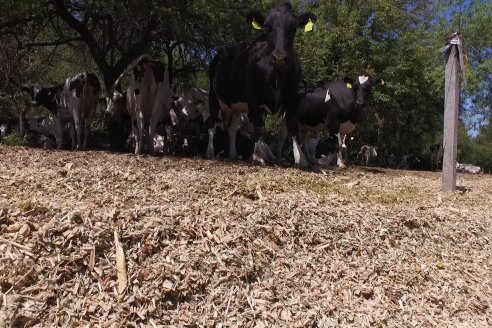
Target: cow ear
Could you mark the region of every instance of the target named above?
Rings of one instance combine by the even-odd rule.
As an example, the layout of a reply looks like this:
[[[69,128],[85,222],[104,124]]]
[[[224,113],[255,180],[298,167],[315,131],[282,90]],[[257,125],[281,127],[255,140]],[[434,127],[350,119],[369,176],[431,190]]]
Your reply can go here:
[[[374,81],[374,85],[381,85],[381,86],[385,84],[385,81],[382,79],[379,78]]]
[[[253,28],[257,29],[261,29],[264,23],[265,19],[265,18],[261,13],[254,11],[252,11],[248,13],[246,17],[247,18],[247,22],[253,26]]]
[[[298,27],[304,27],[304,31],[307,32],[313,31],[314,27],[314,23],[316,22],[316,17],[313,13],[307,12],[308,13],[304,13],[298,16]]]
[[[346,83],[347,88],[353,88],[353,87],[355,83],[354,79],[353,79],[349,77],[345,77],[344,80],[345,85]]]

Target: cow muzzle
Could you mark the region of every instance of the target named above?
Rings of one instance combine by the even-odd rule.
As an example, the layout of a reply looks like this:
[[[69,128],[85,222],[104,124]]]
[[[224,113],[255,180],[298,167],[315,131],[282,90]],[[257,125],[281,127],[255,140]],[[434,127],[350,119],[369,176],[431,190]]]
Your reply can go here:
[[[288,57],[285,55],[272,54],[272,61],[274,66],[277,67],[283,67],[287,65],[288,61]]]
[[[37,101],[33,100],[32,102],[31,100],[31,105],[34,107],[38,107],[39,105],[39,103]]]

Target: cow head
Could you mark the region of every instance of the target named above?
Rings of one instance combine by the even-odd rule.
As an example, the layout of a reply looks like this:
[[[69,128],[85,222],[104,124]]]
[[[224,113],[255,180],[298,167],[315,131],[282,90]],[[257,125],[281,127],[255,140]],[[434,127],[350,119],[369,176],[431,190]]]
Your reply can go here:
[[[107,105],[105,113],[105,116],[106,120],[110,119],[116,115],[119,115],[127,112],[127,109],[126,104],[127,106],[126,92],[122,93],[116,90],[114,90],[111,97],[107,97],[106,100]]]
[[[366,104],[371,93],[372,87],[376,85],[384,84],[384,81],[380,79],[375,79],[368,75],[360,75],[354,80],[347,78],[345,79],[345,83],[347,83],[347,87],[353,88],[356,96],[356,101],[357,105],[362,106]]]
[[[105,124],[108,134],[108,139],[111,150],[122,151],[125,149],[126,141],[131,131],[131,118],[127,109],[127,100],[126,93],[121,93],[121,87],[114,88],[113,87],[109,96],[105,98],[106,104],[107,106],[104,114]]]
[[[208,113],[204,113],[205,108],[207,104],[201,99],[195,99],[189,98],[189,99],[182,97],[180,97],[172,102],[172,108],[180,117],[182,116],[189,120],[195,120],[201,115],[203,116],[204,114],[208,115]]]
[[[248,23],[252,24],[255,29],[263,29],[264,33],[271,55],[271,62],[275,67],[280,68],[285,67],[292,58],[294,38],[297,27],[304,27],[306,31],[311,31],[316,18],[314,14],[308,12],[301,15],[297,16],[289,2],[279,2],[264,16],[258,12],[253,11],[247,14],[247,19]]]
[[[80,98],[81,93],[87,78],[87,75],[84,73],[80,73],[75,76],[70,82],[69,86],[70,88],[70,92],[74,93],[74,97]]]
[[[48,107],[47,105],[51,103],[55,95],[54,94],[55,91],[50,88],[46,88],[37,86],[33,86],[30,90],[31,96],[31,105],[35,107],[37,107],[41,105]]]

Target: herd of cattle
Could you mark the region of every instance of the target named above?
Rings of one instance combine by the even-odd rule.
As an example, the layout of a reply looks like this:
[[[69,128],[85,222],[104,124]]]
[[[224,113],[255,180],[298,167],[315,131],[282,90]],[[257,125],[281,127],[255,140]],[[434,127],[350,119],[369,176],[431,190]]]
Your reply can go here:
[[[179,96],[172,95],[168,71],[163,63],[146,55],[142,56],[118,78],[106,97],[102,97],[101,85],[94,74],[84,72],[66,79],[65,83],[56,86],[30,89],[33,106],[43,106],[50,111],[51,117],[30,120],[29,129],[47,136],[53,136],[59,149],[64,147],[64,126],[70,124],[71,149],[86,149],[92,121],[95,115],[97,103],[104,100],[106,104],[105,121],[112,149],[123,148],[129,142],[133,145],[135,154],[154,153],[162,150],[169,153],[171,149],[188,150],[202,154],[207,158],[226,156],[230,159],[252,159],[257,163],[265,164],[281,159],[285,154],[284,147],[285,139],[290,136],[292,143],[291,151],[296,166],[305,168],[313,164],[334,164],[345,167],[343,152],[347,135],[353,131],[374,87],[383,84],[381,80],[363,73],[355,78],[325,83],[311,90],[300,92],[301,71],[299,61],[294,50],[294,38],[297,28],[303,28],[305,32],[312,31],[316,18],[313,13],[295,14],[290,3],[276,3],[265,16],[257,12],[250,12],[245,19],[254,27],[265,32],[254,41],[220,49],[209,66],[210,92],[196,88],[187,89]],[[281,112],[282,124],[275,156],[264,140],[265,115]],[[377,150],[371,146],[363,146],[359,154],[362,164],[369,165],[377,159]],[[443,149],[431,150],[433,169],[438,168]],[[403,158],[396,166],[411,167],[417,159]],[[327,137],[313,138],[312,133],[327,132]],[[128,89],[123,90],[121,83],[129,79]]]

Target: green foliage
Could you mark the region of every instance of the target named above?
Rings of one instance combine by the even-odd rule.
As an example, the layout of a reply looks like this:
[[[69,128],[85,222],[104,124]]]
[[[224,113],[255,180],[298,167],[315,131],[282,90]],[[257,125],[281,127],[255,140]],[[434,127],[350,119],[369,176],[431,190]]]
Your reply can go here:
[[[1,139],[1,143],[10,146],[26,146],[28,143],[22,136],[16,133],[11,133],[13,134],[10,134]]]

